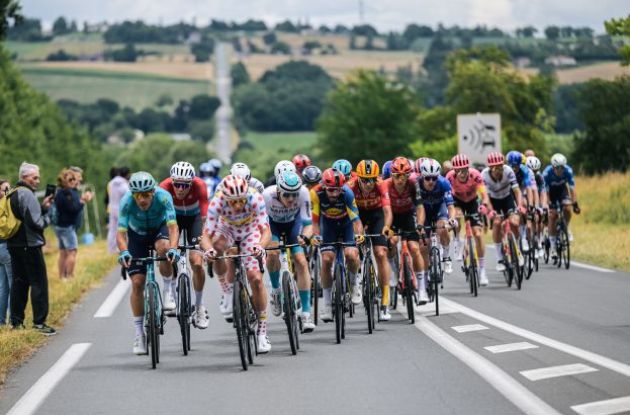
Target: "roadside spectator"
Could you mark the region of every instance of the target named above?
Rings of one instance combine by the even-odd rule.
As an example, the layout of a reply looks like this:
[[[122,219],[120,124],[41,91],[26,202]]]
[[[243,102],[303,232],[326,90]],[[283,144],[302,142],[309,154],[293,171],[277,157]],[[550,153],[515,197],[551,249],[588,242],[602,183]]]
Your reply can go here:
[[[30,289],[31,302],[33,314],[33,328],[45,335],[56,335],[56,330],[46,324],[49,308],[48,285],[47,274],[42,247],[45,243],[43,231],[50,224],[50,218],[45,215],[52,203],[53,195],[46,197],[40,205],[34,193],[40,183],[39,166],[23,162],[19,169],[18,190],[11,195],[10,201],[13,212],[22,222],[16,234],[7,241],[11,258],[13,279],[10,298],[10,312],[11,324],[14,329],[24,328],[25,309],[27,304]]]
[[[59,276],[62,280],[67,280],[73,278],[78,246],[77,230],[76,225],[78,221],[77,217],[81,214],[85,203],[91,200],[92,196],[91,192],[87,191],[81,196],[75,186],[77,180],[76,173],[68,169],[63,169],[58,176],[58,189],[54,199],[54,203],[57,214],[57,219],[54,228],[59,244],[59,258],[58,262]]]
[[[83,171],[80,167],[74,166],[69,166],[68,169],[74,172],[76,180],[73,184],[73,187],[79,191],[78,189],[83,183]],[[75,228],[77,232],[83,227],[84,213],[83,209],[77,217],[77,221],[75,224]]]
[[[109,180],[107,186],[106,184],[106,189],[104,199],[105,209],[106,215],[105,220],[107,226],[109,223],[109,197],[110,191],[109,184],[118,174],[119,169],[116,167],[111,167],[109,173]]]
[[[130,174],[130,169],[126,167],[120,167],[117,172],[117,176],[112,179],[108,184],[109,202],[108,209],[109,213],[108,236],[108,248],[110,253],[114,253],[118,252],[116,239],[118,224],[119,205],[122,198],[129,189],[128,181]]]
[[[7,321],[7,313],[9,305],[9,300],[12,278],[11,260],[7,245],[7,241],[0,239],[0,326],[5,325]],[[10,184],[8,180],[0,178],[0,199],[3,198],[10,188]]]

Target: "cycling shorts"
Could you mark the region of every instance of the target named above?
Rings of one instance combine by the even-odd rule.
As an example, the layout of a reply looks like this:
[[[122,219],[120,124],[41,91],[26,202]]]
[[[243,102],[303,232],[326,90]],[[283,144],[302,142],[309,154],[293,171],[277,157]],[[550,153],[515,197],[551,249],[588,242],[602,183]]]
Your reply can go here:
[[[436,205],[424,205],[425,209],[425,219],[424,226],[429,226],[434,223],[440,220],[448,220],[448,209],[445,202],[440,203],[442,204]]]
[[[468,202],[464,202],[454,197],[454,201],[455,207],[459,208],[464,214],[469,215],[468,219],[473,227],[477,226],[481,226],[481,221],[480,216],[478,212],[479,204],[477,199],[473,199],[472,201]]]
[[[160,240],[169,240],[169,233],[165,222],[163,222],[157,230],[147,231],[147,233],[143,235],[137,233],[130,229],[127,230],[128,242],[128,250],[133,258],[144,258],[149,256],[151,250],[155,250],[155,243]],[[133,263],[128,270],[128,275],[131,277],[137,274],[146,274],[147,269],[146,264],[138,265]]]
[[[195,245],[199,243],[201,239],[203,224],[200,215],[189,216],[177,215],[177,223],[180,233],[184,230],[186,231],[186,244],[191,245]]]
[[[407,232],[413,232],[402,236],[403,240],[419,241],[420,236],[417,232],[416,227],[416,222],[415,211],[412,210],[408,212],[400,214],[393,213],[392,228],[398,231]]]
[[[493,208],[496,212],[506,216],[513,214],[516,210],[516,204],[512,193],[505,198],[499,199],[490,198],[491,204]]]
[[[253,253],[253,248],[259,244],[262,237],[261,231],[257,223],[253,222],[238,226],[230,224],[221,216],[217,222],[214,232],[215,235],[219,235],[225,238],[228,246],[239,244],[241,253]],[[263,272],[259,265],[258,259],[253,256],[248,256],[243,258],[243,262],[247,271],[255,270]]]
[[[270,229],[272,234],[272,241],[281,241],[281,235],[284,234],[286,235],[286,244],[295,244],[299,243],[298,238],[302,229],[302,222],[299,217],[290,222],[286,222],[282,223],[269,220]],[[304,253],[304,249],[300,246],[301,247],[292,247],[291,250],[292,254],[294,255],[298,253]]]
[[[322,242],[323,244],[336,242],[340,241],[346,243],[354,243],[354,237],[353,222],[347,219],[343,220],[334,220],[323,218],[321,220],[321,230]],[[335,246],[322,246],[321,250],[322,252],[335,250]]]
[[[380,209],[367,210],[363,210],[359,209],[359,216],[362,223],[365,228],[365,234],[381,234],[384,226],[384,214],[383,210],[379,208]],[[378,237],[372,238],[371,237],[373,246],[387,246],[387,240],[385,236],[382,235]]]

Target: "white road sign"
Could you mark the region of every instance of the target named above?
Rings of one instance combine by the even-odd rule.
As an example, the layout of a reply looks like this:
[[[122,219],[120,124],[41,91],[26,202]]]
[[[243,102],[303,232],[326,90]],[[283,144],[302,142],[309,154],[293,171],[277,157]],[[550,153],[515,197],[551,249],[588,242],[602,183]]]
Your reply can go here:
[[[501,125],[500,114],[461,114],[457,116],[458,144],[459,153],[467,154],[473,163],[477,163],[486,164],[486,159],[488,154],[494,151],[501,151]]]

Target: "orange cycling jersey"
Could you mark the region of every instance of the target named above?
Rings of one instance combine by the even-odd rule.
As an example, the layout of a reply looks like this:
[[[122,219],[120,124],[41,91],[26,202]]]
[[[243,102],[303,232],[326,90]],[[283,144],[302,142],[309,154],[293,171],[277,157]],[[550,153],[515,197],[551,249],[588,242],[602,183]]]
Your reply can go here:
[[[383,206],[391,206],[389,192],[386,183],[379,178],[372,190],[368,192],[364,191],[361,187],[358,180],[351,180],[348,186],[353,191],[357,205],[360,210],[374,210],[381,209]]]

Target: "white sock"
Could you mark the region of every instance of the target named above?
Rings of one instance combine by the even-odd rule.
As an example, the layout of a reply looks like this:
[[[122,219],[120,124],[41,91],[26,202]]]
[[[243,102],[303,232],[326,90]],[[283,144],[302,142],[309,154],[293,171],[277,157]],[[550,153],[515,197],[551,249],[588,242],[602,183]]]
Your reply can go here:
[[[203,293],[203,291],[196,291],[195,289],[195,307],[197,308],[202,305]]]
[[[422,291],[426,290],[425,272],[423,271],[421,271],[416,273],[416,277],[419,289]]]
[[[171,285],[172,292],[175,293],[177,292],[177,286],[178,282],[177,278],[172,278]]]
[[[136,336],[142,335],[144,331],[143,330],[143,316],[134,316],[133,318],[133,322]]]
[[[502,244],[503,243],[495,243],[497,258],[498,260],[502,260],[503,259]]]
[[[443,259],[449,257],[449,249],[450,245],[442,245],[442,249],[443,249],[442,253],[442,257]]]
[[[323,288],[323,292],[324,304],[327,306],[331,306],[332,304],[332,288]]]
[[[163,277],[164,293],[164,294],[171,293],[172,291],[172,277],[166,278],[167,277]]]

